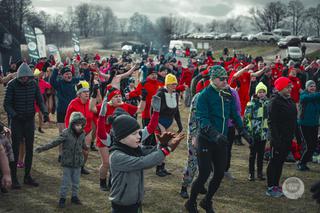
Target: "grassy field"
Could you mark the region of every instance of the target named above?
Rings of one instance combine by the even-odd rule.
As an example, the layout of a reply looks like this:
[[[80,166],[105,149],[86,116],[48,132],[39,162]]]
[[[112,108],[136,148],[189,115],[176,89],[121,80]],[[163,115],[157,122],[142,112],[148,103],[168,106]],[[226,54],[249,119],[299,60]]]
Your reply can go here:
[[[88,161],[88,167],[91,172],[90,175],[81,177],[80,195],[84,205],[82,207],[71,205],[68,198],[66,209],[62,210],[57,208],[58,194],[60,185],[61,169],[57,161],[57,148],[40,154],[34,154],[32,175],[39,181],[40,185],[38,188],[32,188],[25,186],[19,191],[11,191],[7,194],[0,194],[0,212],[22,212],[26,213],[59,212],[110,212],[110,204],[108,200],[108,193],[99,191],[99,187],[98,183],[99,179],[98,168],[100,163],[98,153],[92,152]],[[281,212],[300,213],[314,213],[319,212],[319,206],[312,200],[309,190],[311,184],[320,178],[320,169],[318,164],[310,164],[312,171],[305,173],[296,171],[295,164],[285,164],[282,180],[288,177],[295,176],[301,178],[305,184],[306,191],[301,199],[295,200],[290,200],[286,198],[274,199],[265,196],[266,182],[257,181],[253,182],[247,181],[248,159],[248,153],[249,151],[247,146],[234,146],[232,159],[231,170],[236,178],[234,181],[224,180],[214,199],[214,205],[216,212],[232,213],[237,212],[250,213],[257,212],[266,213]],[[162,178],[155,176],[155,169],[145,170],[145,198],[143,204],[143,209],[145,213],[176,213],[185,212],[183,205],[185,201],[179,195],[182,173],[187,157],[186,143],[184,141],[173,155],[167,158],[167,167],[174,175]],[[50,124],[45,127],[45,134],[41,134],[36,131],[35,146],[47,143],[58,134],[57,129],[54,124]],[[184,108],[181,111],[185,128],[187,124],[188,109]],[[0,108],[1,121],[5,120],[5,114],[2,107]],[[0,102],[3,103],[3,96],[4,90],[2,86],[0,89]],[[22,183],[23,170],[19,169],[19,178]]]

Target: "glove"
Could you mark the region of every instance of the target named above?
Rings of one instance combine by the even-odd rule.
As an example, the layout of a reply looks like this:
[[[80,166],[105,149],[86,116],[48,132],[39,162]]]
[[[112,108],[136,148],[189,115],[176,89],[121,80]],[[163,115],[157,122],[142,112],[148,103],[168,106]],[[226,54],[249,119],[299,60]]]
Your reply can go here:
[[[312,198],[316,200],[316,202],[320,204],[320,181],[319,181],[315,183],[314,183],[311,188],[310,190],[312,194],[313,192]]]
[[[168,148],[170,152],[173,152],[184,138],[186,136],[182,133],[179,134],[175,137],[174,137],[172,141],[169,142],[168,147],[170,148]]]
[[[46,112],[43,116],[43,122],[45,123],[50,121],[49,116],[48,112],[47,114]]]
[[[180,126],[177,132],[177,133],[181,133],[183,130],[182,126],[181,128]]]
[[[96,98],[98,93],[98,91],[100,87],[100,85],[99,84],[95,84],[93,87],[93,91],[91,96],[92,98]]]
[[[107,111],[107,107],[108,101],[107,97],[108,97],[106,94],[106,96],[103,100],[101,108],[99,115],[99,116],[103,116],[102,117],[106,115]]]
[[[151,105],[153,109],[153,111],[158,112],[160,112],[161,104],[161,98],[158,96],[153,96],[152,99]]]
[[[167,147],[169,143],[169,142],[173,137],[174,139],[175,134],[171,132],[164,132],[164,133],[158,136],[158,137],[160,144],[161,147]]]
[[[229,142],[226,136],[222,134],[218,134],[216,139],[216,143],[219,145],[227,145]]]
[[[251,145],[251,148],[254,144],[253,138],[251,137],[245,129],[242,129],[239,133],[240,136],[243,137],[248,143],[250,147]]]
[[[148,94],[148,92],[144,87],[142,90],[142,94],[141,94],[143,102],[144,101],[145,101]]]

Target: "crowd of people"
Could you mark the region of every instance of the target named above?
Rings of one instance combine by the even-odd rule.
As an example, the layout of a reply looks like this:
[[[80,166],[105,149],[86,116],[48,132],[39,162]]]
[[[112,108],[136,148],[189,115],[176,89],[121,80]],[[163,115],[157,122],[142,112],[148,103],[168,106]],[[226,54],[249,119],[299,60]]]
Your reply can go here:
[[[320,59],[313,61],[306,59],[300,62],[282,60],[278,55],[273,62],[267,64],[262,57],[252,58],[241,53],[230,56],[225,50],[223,56],[218,59],[214,59],[211,52],[205,53],[199,57],[187,55],[187,65],[171,54],[143,58],[141,63],[134,63],[130,56],[102,58],[97,53],[90,62],[88,55],[83,58],[79,55],[66,59],[64,63],[56,63],[53,57],[40,59],[35,63],[29,63],[25,60],[11,63],[10,69],[0,80],[6,89],[3,105],[8,117],[8,124],[1,123],[0,150],[1,180],[1,191],[7,194],[9,186],[16,191],[22,188],[17,176],[17,168],[25,168],[24,184],[36,187],[40,185],[31,174],[34,151],[40,153],[59,145],[57,160],[61,164],[63,173],[60,190],[59,207],[64,209],[69,186],[72,186],[71,202],[78,205],[83,204],[78,196],[81,176],[91,174],[86,165],[90,152],[99,151],[101,162],[97,184],[102,191],[108,191],[113,213],[141,211],[144,193],[144,183],[143,170],[156,166],[155,174],[161,178],[171,174],[165,163],[165,157],[175,150],[184,137],[184,125],[179,112],[183,104],[191,110],[187,124],[187,142],[186,165],[183,175],[180,196],[186,199],[185,208],[190,213],[198,212],[196,199],[199,193],[206,195],[199,204],[207,212],[214,212],[212,200],[224,177],[231,179],[237,178],[230,172],[233,143],[242,144],[241,137],[249,144],[248,181],[267,181],[266,195],[275,198],[283,196],[280,180],[284,162],[292,157],[297,163],[297,171],[309,171],[308,162],[320,152],[319,147],[318,132],[320,113]],[[41,134],[45,132],[43,123],[55,121],[60,134],[49,143],[34,148],[34,128]],[[312,189],[315,199],[320,200],[319,192],[320,184],[316,184]],[[263,162],[267,155],[269,161],[266,171],[266,178],[263,170]],[[39,117],[38,128],[35,127],[35,113]],[[206,189],[205,185],[212,171],[213,175]],[[137,120],[141,117],[142,128]],[[174,132],[174,120],[177,127]],[[188,187],[192,188],[189,196]]]

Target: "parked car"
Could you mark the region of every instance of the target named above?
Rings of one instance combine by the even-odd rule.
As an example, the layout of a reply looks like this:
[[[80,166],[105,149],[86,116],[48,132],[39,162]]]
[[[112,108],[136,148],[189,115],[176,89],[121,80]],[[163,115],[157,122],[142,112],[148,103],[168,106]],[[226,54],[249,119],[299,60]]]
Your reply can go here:
[[[265,41],[273,43],[274,42],[279,41],[279,40],[281,37],[270,32],[260,32],[256,34],[248,37],[249,40],[256,41]]]
[[[289,46],[299,46],[297,47],[301,46],[301,41],[299,37],[297,36],[287,36],[284,38],[280,39],[278,43],[277,44],[279,48],[287,48]]]
[[[246,35],[242,32],[238,32],[236,33],[231,35],[231,39],[234,40],[240,40],[242,36]]]
[[[301,60],[302,58],[302,52],[300,48],[301,47],[289,46],[286,51],[286,55],[289,61],[290,60]]]
[[[194,45],[191,41],[177,40],[171,40],[169,46],[169,52],[172,52],[173,47],[176,47],[176,54],[179,56],[184,56],[185,54],[185,50],[187,47],[190,48],[190,51],[192,55],[197,54],[197,50],[194,46]]]
[[[222,33],[215,36],[216,41],[217,40],[225,40],[230,39],[231,35],[227,33]]]
[[[247,34],[243,36],[242,35],[241,40],[248,41],[250,36],[252,36],[252,34]]]
[[[130,53],[134,52],[132,51],[133,47],[130,45],[125,45],[121,48],[122,50],[122,51]]]
[[[291,35],[291,31],[290,30],[282,29],[278,28],[280,29],[275,29],[272,31],[274,34],[279,36],[282,37],[290,36]]]
[[[311,36],[307,38],[307,42],[314,42],[319,43],[320,42],[320,38],[319,37]]]

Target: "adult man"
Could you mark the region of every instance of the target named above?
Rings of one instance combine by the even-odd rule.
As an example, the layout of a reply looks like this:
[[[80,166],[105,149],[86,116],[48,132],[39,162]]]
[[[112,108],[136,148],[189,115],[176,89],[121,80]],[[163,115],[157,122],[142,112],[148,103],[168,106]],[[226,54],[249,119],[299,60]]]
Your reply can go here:
[[[25,165],[25,170],[24,183],[33,186],[38,186],[39,184],[32,178],[30,173],[32,165],[33,151],[34,136],[35,120],[34,122],[35,110],[34,103],[36,102],[44,116],[43,122],[49,121],[49,117],[48,112],[44,104],[38,85],[33,79],[33,74],[27,63],[22,63],[17,72],[17,77],[9,82],[7,88],[4,101],[4,109],[12,120],[11,124],[12,136],[12,146],[14,154],[14,162],[10,162],[10,166],[12,179],[12,188],[17,190],[21,188],[17,178],[17,164],[19,153],[19,145],[24,138],[26,148]]]
[[[277,91],[271,99],[269,107],[269,116],[268,121],[269,129],[271,133],[271,143],[272,153],[267,170],[268,189],[267,190],[266,195],[273,197],[279,197],[283,196],[281,187],[279,187],[279,183],[282,171],[283,165],[288,154],[295,131],[296,128],[297,116],[296,104],[294,103],[290,96],[292,88],[292,84],[289,78],[283,77],[279,77],[275,82],[275,88]]]
[[[198,160],[199,176],[193,183],[190,198],[185,205],[186,209],[191,213],[198,212],[196,201],[199,190],[203,187],[211,173],[212,166],[213,164],[214,175],[209,184],[208,191],[204,199],[200,202],[200,206],[208,212],[214,212],[212,206],[212,199],[219,186],[224,175],[227,163],[227,145],[228,141],[226,136],[228,131],[227,125],[229,118],[232,118],[235,122],[239,132],[243,137],[247,139],[250,144],[252,141],[244,130],[240,115],[237,113],[235,101],[229,89],[227,89],[227,81],[228,77],[225,69],[219,65],[215,65],[210,70],[210,85],[201,92],[198,98],[196,116],[199,122],[200,127],[200,131],[197,139],[198,143]]]

